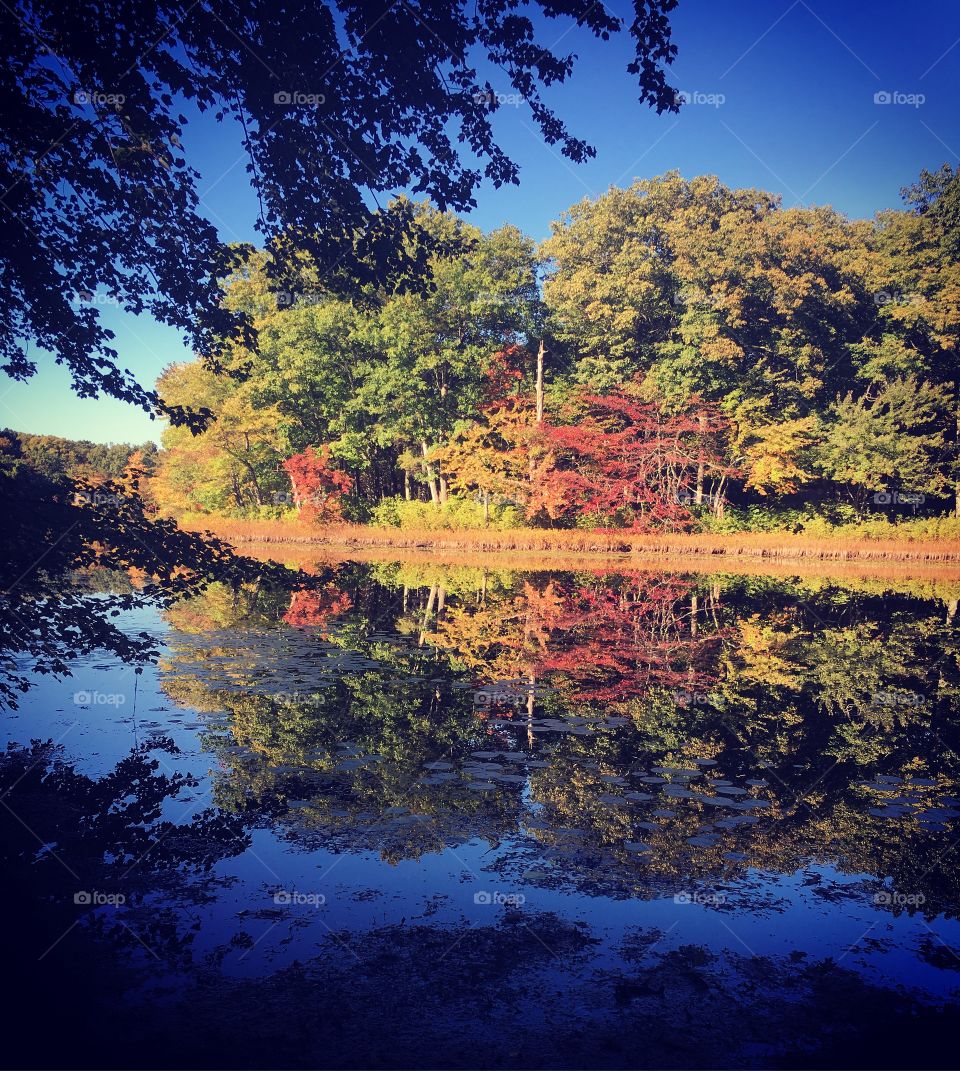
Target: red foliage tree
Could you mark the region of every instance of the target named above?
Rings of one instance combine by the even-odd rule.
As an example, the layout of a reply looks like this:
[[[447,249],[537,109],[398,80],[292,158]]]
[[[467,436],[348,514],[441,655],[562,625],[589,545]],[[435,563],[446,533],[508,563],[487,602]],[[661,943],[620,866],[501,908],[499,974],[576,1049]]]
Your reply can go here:
[[[349,475],[334,467],[330,461],[330,447],[325,445],[318,450],[311,446],[286,460],[283,465],[291,481],[295,503],[299,509],[301,518],[309,523],[325,524],[334,523],[342,519],[342,497],[353,488],[353,480]]]
[[[706,476],[721,480],[734,471],[723,457],[723,441],[730,423],[715,406],[693,398],[680,412],[666,412],[659,404],[643,400],[621,388],[601,397],[584,391],[575,396],[562,424],[546,421],[541,427],[544,450],[551,458],[536,486],[537,497],[533,503],[553,518],[593,513],[612,525],[627,525],[642,531],[661,529],[683,530],[689,526],[694,518],[686,505],[693,497],[692,487]]]

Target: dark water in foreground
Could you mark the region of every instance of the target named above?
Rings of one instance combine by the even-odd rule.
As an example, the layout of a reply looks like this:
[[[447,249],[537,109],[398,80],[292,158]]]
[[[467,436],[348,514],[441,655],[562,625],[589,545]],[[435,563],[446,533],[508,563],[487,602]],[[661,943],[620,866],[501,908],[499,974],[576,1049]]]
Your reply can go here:
[[[108,660],[83,662],[66,681],[43,680],[1,724],[8,750],[0,770],[9,997],[8,1066],[237,1067],[955,1067],[960,979],[960,648],[954,620],[960,586],[808,581],[641,572],[612,576],[344,564],[318,592],[289,596],[216,587],[166,613],[132,615],[126,625],[163,635],[164,658],[141,676]]]

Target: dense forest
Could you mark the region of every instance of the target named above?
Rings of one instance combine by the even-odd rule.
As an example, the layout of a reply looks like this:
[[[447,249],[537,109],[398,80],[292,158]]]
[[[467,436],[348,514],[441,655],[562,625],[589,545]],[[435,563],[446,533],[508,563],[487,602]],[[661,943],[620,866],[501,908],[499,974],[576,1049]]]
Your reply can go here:
[[[72,440],[52,435],[33,434],[4,429],[0,433],[0,456],[10,468],[16,461],[53,481],[120,481],[127,477],[133,467],[147,474],[153,471],[158,453],[156,444],[150,441],[137,445],[119,443],[103,444],[80,440]]]
[[[167,367],[157,386],[167,404],[206,407],[217,418],[199,435],[184,427],[168,428],[151,491],[162,513],[278,518],[294,511],[321,524],[342,518],[391,524],[689,527],[776,526],[812,516],[847,522],[872,513],[893,517],[952,513],[957,496],[957,341],[960,319],[960,178],[947,164],[904,191],[905,209],[853,221],[827,207],[784,208],[775,195],[752,189],[729,189],[712,176],[686,180],[674,172],[572,206],[540,246],[509,224],[487,235],[450,213],[415,205],[422,228],[433,236],[432,285],[427,296],[368,291],[350,303],[333,295],[305,255],[298,289],[280,293],[270,286],[265,254],[253,255],[225,283],[224,302],[254,318],[259,339],[256,351],[239,341],[222,354],[219,374],[201,360]]]

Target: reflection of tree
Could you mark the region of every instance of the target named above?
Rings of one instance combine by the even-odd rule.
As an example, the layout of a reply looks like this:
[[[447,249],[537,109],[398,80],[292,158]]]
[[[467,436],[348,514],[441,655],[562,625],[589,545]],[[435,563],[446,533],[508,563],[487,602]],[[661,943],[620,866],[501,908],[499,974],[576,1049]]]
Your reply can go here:
[[[676,888],[691,880],[710,882],[748,866],[788,873],[815,859],[848,872],[881,875],[950,912],[960,908],[960,891],[936,859],[958,816],[955,709],[960,672],[947,615],[927,601],[830,588],[802,591],[783,581],[706,580],[633,572],[614,577],[532,575],[517,577],[378,567],[379,584],[362,568],[339,574],[317,606],[347,591],[354,606],[321,632],[284,627],[282,605],[241,616],[235,636],[223,629],[171,657],[165,688],[201,707],[227,711],[229,732],[208,738],[221,759],[217,796],[228,809],[283,816],[291,837],[348,849],[376,848],[393,860],[480,835],[492,841],[524,829],[549,850],[554,872],[589,888]],[[474,709],[469,687],[517,680],[520,701]],[[537,814],[532,818],[518,797],[523,785]]]
[[[342,615],[352,607],[352,600],[348,594],[339,590],[333,583],[329,583],[321,589],[294,591],[291,596],[290,606],[282,619],[289,625],[300,628],[313,628],[322,630],[330,619]]]

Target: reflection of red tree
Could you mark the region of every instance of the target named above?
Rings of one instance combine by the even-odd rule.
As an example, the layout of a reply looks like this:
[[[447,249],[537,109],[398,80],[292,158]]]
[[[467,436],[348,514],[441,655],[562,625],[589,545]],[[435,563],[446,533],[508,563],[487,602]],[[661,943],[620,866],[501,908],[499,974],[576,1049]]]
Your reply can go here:
[[[575,584],[554,578],[541,588],[528,581],[516,596],[472,610],[459,609],[440,622],[434,642],[452,651],[473,672],[477,688],[498,681],[514,680],[536,687],[537,681],[559,687],[568,697],[579,701],[616,702],[639,696],[654,688],[702,690],[715,681],[714,658],[724,633],[721,629],[706,630],[694,583],[681,577],[654,572],[633,571],[614,580],[608,576]],[[496,716],[510,717],[505,709]]]
[[[283,619],[289,626],[300,628],[323,628],[330,619],[346,612],[354,605],[350,596],[332,584],[327,584],[324,588],[317,590],[305,590],[295,591],[292,595],[290,605]]]
[[[564,611],[555,624],[550,649],[545,649],[537,664],[537,673],[560,672],[574,685],[573,698],[603,702],[619,702],[645,693],[652,688],[705,688],[716,678],[708,666],[721,638],[720,634],[692,634],[690,614],[695,613],[692,583],[679,577],[633,572],[615,587],[605,580],[598,586],[583,585],[563,594]]]

